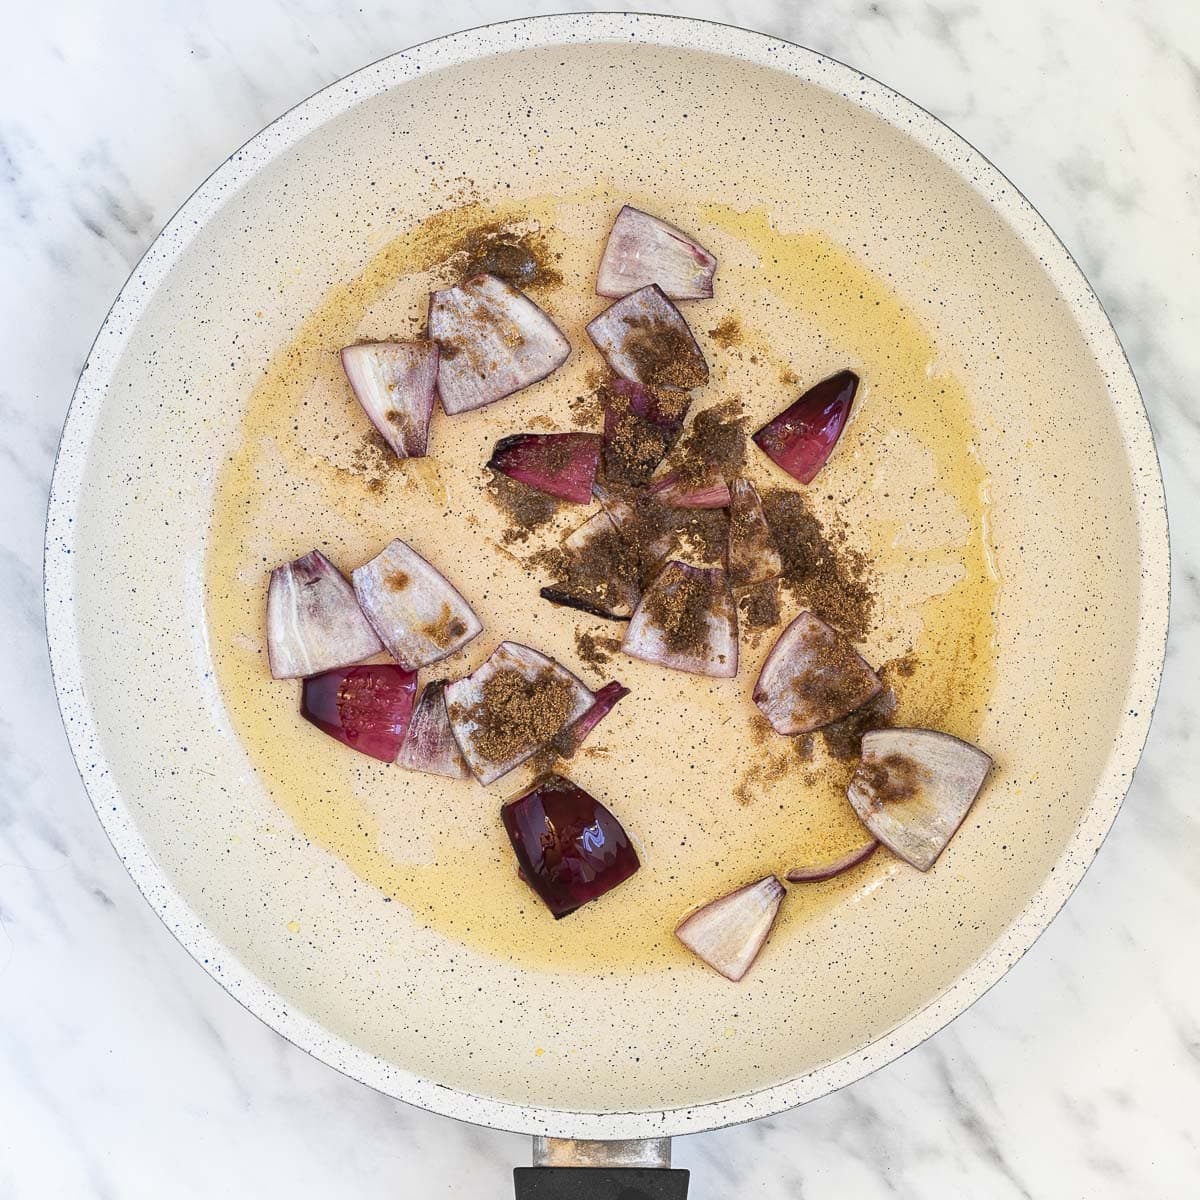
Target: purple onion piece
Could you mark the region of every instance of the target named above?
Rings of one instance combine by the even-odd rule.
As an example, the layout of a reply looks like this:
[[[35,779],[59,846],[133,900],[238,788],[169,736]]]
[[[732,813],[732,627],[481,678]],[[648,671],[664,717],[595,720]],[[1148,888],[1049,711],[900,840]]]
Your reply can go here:
[[[439,351],[435,342],[423,340],[403,342],[357,344],[341,350],[342,366],[356,398],[380,434],[400,459],[426,455],[429,426],[436,393]]]
[[[730,506],[731,496],[729,487],[721,476],[697,483],[685,483],[676,472],[664,476],[649,488],[647,494],[653,501],[664,506],[678,508],[711,509],[724,508]]]
[[[651,284],[617,301],[587,325],[587,333],[614,373],[624,379],[650,387],[687,390],[703,385],[708,380],[708,368],[701,351],[684,318],[659,287]]]
[[[813,480],[832,453],[849,417],[859,381],[855,372],[845,370],[817,384],[753,435],[753,440],[766,455],[786,472],[806,485]]]
[[[415,673],[393,664],[366,664],[331,670],[306,678],[302,687],[301,714],[305,719],[350,748],[387,763],[393,762],[404,740],[412,712],[416,681]]]
[[[426,684],[409,723],[406,737],[396,760],[398,765],[407,769],[454,779],[468,779],[470,773],[452,732],[446,707],[444,680],[433,680]]]
[[[744,479],[734,479],[729,484],[730,500],[729,509],[730,527],[728,549],[728,567],[732,586],[736,588],[750,587],[778,577],[782,571],[782,561],[766,519],[759,494],[753,483]]]
[[[497,441],[487,466],[531,488],[572,503],[585,504],[591,501],[600,456],[602,436],[594,433],[571,432],[565,433],[511,435]]]
[[[455,287],[431,293],[428,318],[429,336],[439,344],[438,390],[444,410],[450,415],[466,411],[500,400],[546,377],[569,357],[570,344],[552,320],[526,295],[494,275],[483,274],[472,277]]]
[[[823,863],[807,865],[789,870],[785,876],[786,881],[794,883],[826,881],[835,878],[864,862],[878,849],[880,843],[873,838],[864,844],[835,859]]]
[[[402,665],[414,670],[454,654],[482,631],[482,623],[457,589],[426,560],[401,539],[394,540],[379,555],[353,572],[354,591],[365,614],[390,654]]]
[[[730,981],[737,982],[743,978],[759,954],[773,926],[786,890],[774,875],[768,876],[709,903],[684,920],[675,930],[676,937],[699,958]]]
[[[566,726],[554,740],[554,747],[561,757],[571,758],[593,730],[622,698],[630,694],[630,690],[617,681],[611,681],[595,692],[592,705],[584,714]]]
[[[315,550],[272,571],[268,592],[266,621],[268,653],[271,672],[275,678],[293,678],[306,676],[359,662],[381,652],[383,647],[360,607],[352,586],[324,555]]]
[[[626,204],[620,211],[611,230],[598,271],[596,293],[605,297],[622,297],[649,284],[657,284],[669,298],[678,300],[710,298],[713,294],[713,278],[717,263],[715,257],[698,243],[673,225]]]

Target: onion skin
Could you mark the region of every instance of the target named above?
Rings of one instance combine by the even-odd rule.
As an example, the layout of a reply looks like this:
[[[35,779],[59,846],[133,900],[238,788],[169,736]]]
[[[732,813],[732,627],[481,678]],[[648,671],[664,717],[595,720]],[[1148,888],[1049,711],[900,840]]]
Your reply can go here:
[[[921,871],[929,871],[959,828],[979,793],[992,765],[991,757],[975,746],[946,734],[926,729],[892,728],[869,731],[862,738],[862,760],[848,788],[848,800],[870,833],[891,851]]]
[[[301,714],[305,719],[350,748],[387,763],[394,762],[404,740],[411,717],[416,684],[416,674],[393,664],[368,664],[327,671],[304,680],[301,699]]]
[[[782,633],[765,660],[753,693],[753,700],[779,734],[790,735],[813,732],[848,715],[878,695],[884,685],[844,636],[809,612],[802,612]]]
[[[786,890],[776,876],[770,875],[713,901],[693,913],[675,929],[676,937],[705,963],[732,982],[740,982],[759,955],[773,926]]]
[[[482,623],[461,594],[442,574],[403,540],[394,539],[379,555],[353,572],[353,585],[360,607],[389,652],[401,665],[414,670],[438,661],[458,651],[482,631]]]
[[[273,570],[268,589],[266,621],[268,654],[272,676],[278,679],[303,677],[359,662],[383,651],[383,647],[359,605],[351,584],[320,551],[314,550]]]
[[[622,297],[649,284],[658,284],[667,296],[676,300],[711,298],[717,260],[710,252],[678,228],[641,210],[625,205],[618,214],[608,238],[597,276],[596,293],[605,297]]]
[[[379,433],[399,458],[423,457],[427,451],[429,425],[436,395],[439,353],[437,344],[426,339],[404,342],[355,344],[341,350],[341,362],[355,396]]]
[[[444,412],[451,415],[481,407],[506,397],[546,377],[565,362],[570,353],[570,343],[546,313],[515,287],[494,275],[480,274],[463,281],[459,286],[431,293],[428,318],[429,336],[439,344],[438,391]]]
[[[793,404],[757,431],[752,439],[769,458],[795,479],[804,484],[811,483],[832,453],[848,420],[860,380],[854,372],[845,370],[819,383],[805,393]]]
[[[837,877],[869,859],[881,844],[875,839],[871,840],[840,857],[822,864],[809,865],[792,869],[785,876],[786,881],[794,883],[826,881]]]
[[[581,432],[510,435],[497,441],[487,466],[527,486],[561,500],[578,504],[590,503],[599,463],[602,441],[601,435]]]

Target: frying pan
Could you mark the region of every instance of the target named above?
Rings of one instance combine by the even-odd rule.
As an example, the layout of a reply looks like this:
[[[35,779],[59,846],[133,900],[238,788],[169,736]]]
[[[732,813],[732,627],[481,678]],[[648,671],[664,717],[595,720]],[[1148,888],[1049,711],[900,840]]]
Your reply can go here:
[[[48,632],[59,701],[76,761],[105,830],[147,899],[198,962],[252,1012],[309,1053],[392,1096],[463,1120],[535,1134],[535,1167],[516,1172],[527,1196],[682,1196],[687,1179],[669,1169],[669,1137],[773,1114],[852,1082],[918,1044],[973,1002],[1029,947],[1075,887],[1114,819],[1145,739],[1162,663],[1169,600],[1166,516],[1154,446],[1135,382],[1103,310],[1062,245],[1018,192],[975,151],[921,109],[850,68],[776,39],[706,22],[623,13],[522,19],[442,38],[368,66],[286,113],[225,162],[172,218],[115,301],[84,368],[62,435],[45,540]],[[479,568],[472,492],[453,474],[433,491],[451,518],[443,530],[416,527],[430,493],[375,493],[303,424],[335,403],[318,387],[336,340],[296,366],[286,391],[263,395],[282,346],[314,345],[310,313],[345,312],[365,271],[374,281],[350,332],[403,334],[415,300],[385,277],[396,234],[469,202],[540,203],[568,192],[585,196],[562,232],[596,245],[622,196],[702,223],[720,242],[721,280],[764,289],[760,300],[718,292],[728,312],[766,312],[763,350],[814,371],[840,366],[838,336],[797,325],[769,268],[779,238],[803,238],[795,269],[841,254],[879,308],[907,313],[935,351],[923,366],[947,406],[909,449],[903,407],[878,376],[829,468],[830,491],[862,479],[905,483],[902,507],[868,487],[855,503],[863,529],[881,524],[922,570],[945,567],[946,540],[986,548],[990,605],[985,661],[932,662],[932,670],[986,686],[971,729],[998,765],[964,829],[928,877],[886,862],[798,901],[745,982],[734,987],[636,929],[612,927],[618,892],[547,932],[535,911],[508,944],[479,931],[517,895],[486,799],[461,810],[299,733],[290,700],[267,699],[258,598],[271,562],[310,548],[323,504],[333,551],[350,566],[402,526],[460,578]],[[652,800],[632,798],[645,861],[637,895],[652,910],[676,803],[700,832],[734,744],[715,741],[721,753],[663,762]],[[244,542],[230,539],[229,464],[250,445],[276,448],[259,466],[286,475],[311,451],[313,480],[300,469],[295,505],[259,529],[253,485],[243,497]],[[554,399],[543,387],[460,426],[464,459]],[[937,455],[948,445],[973,468],[978,493],[965,509],[938,509]],[[519,567],[483,605],[492,622],[530,620]],[[886,620],[903,619],[905,589],[949,595],[954,571],[940,582],[902,571]],[[434,827],[470,843],[469,866],[440,873]],[[415,903],[376,870],[382,860],[435,881]],[[649,722],[619,761],[584,768],[595,782],[621,788]],[[538,613],[545,648],[570,659],[570,620]],[[725,388],[765,368],[747,348],[723,367]],[[588,297],[558,313],[576,347]],[[765,414],[784,397],[754,386],[744,401]],[[731,841],[730,886],[756,867]],[[278,424],[266,438],[246,424],[254,405]],[[438,909],[458,889],[476,908]],[[695,701],[711,716],[733,693]],[[354,419],[345,397],[330,430]],[[960,385],[962,421],[945,397]],[[765,869],[788,866],[768,847]]]

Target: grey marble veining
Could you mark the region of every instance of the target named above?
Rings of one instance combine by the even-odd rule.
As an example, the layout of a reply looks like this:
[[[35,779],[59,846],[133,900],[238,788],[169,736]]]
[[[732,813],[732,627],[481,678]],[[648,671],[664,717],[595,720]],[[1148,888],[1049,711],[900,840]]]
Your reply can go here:
[[[57,435],[76,375],[112,297],[161,224],[217,162],[279,112],[351,69],[411,42],[493,19],[562,9],[555,0],[516,7],[494,0],[336,5],[327,0],[61,1],[7,12],[0,86],[0,584],[6,683],[0,714],[0,1198],[504,1196],[509,1166],[528,1160],[527,1139],[459,1125],[388,1100],[314,1062],[251,1018],[191,963],[138,895],[99,829],[70,760],[50,685],[40,597],[41,524]],[[1166,474],[1175,558],[1175,595],[1167,674],[1146,757],[1111,837],[1076,896],[1031,953],[963,1018],[900,1061],[849,1089],[774,1120],[680,1141],[675,1161],[693,1169],[695,1200],[734,1196],[1095,1200],[1194,1195],[1200,1172],[1200,968],[1194,946],[1200,907],[1200,835],[1193,770],[1200,666],[1200,40],[1200,6],[1187,0],[1028,0],[1004,5],[948,0],[830,0],[822,4],[702,1],[642,6],[729,21],[789,37],[863,68],[943,117],[994,160],[1037,205],[1079,260],[1114,320],[1145,393]]]

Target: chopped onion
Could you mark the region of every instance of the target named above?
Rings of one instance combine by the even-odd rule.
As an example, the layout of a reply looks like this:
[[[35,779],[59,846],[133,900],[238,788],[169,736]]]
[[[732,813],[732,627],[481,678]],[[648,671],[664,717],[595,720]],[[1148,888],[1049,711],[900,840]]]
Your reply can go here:
[[[808,865],[789,870],[785,876],[786,881],[794,883],[823,881],[833,879],[865,861],[873,854],[880,844],[873,838],[864,844],[835,859],[819,864]]]
[[[609,482],[631,487],[643,486],[679,438],[690,404],[690,398],[686,392],[664,388],[652,389],[625,379],[615,378],[605,388],[604,407],[604,439],[603,458],[605,479]]]
[[[582,504],[590,503],[600,456],[602,439],[600,434],[574,432],[568,433],[509,435],[495,444],[488,467],[536,490],[566,501]]]
[[[753,586],[778,577],[782,572],[782,562],[771,531],[766,520],[760,496],[753,483],[744,479],[735,479],[729,483],[730,501],[729,505],[730,531],[728,547],[728,567],[732,586],[736,588]]]
[[[617,681],[612,681],[595,692],[591,707],[580,717],[566,726],[554,740],[554,747],[561,757],[568,758],[573,756],[595,727],[612,709],[621,699],[630,694],[630,690]]]
[[[667,562],[644,595],[631,620],[621,648],[627,654],[671,669],[721,678],[733,678],[738,670],[737,614],[725,571],[720,567],[700,568],[674,560]]]
[[[843,717],[869,701],[883,689],[877,675],[843,635],[809,612],[803,612],[784,630],[764,662],[752,698],[778,733],[788,735],[812,732]]]
[[[439,343],[438,390],[444,411],[452,415],[495,402],[546,377],[566,360],[571,350],[568,341],[550,318],[522,292],[492,274],[480,274],[464,281],[459,286],[431,293],[428,322],[430,337]]]
[[[862,738],[862,760],[848,788],[849,801],[871,834],[900,857],[921,871],[929,871],[961,824],[977,796],[992,765],[992,759],[976,746],[946,734],[925,729],[894,728],[869,731]]]
[[[708,380],[708,368],[703,355],[684,318],[659,287],[651,285],[620,299],[588,324],[586,331],[613,371],[622,378],[647,386],[688,390],[702,385]]]
[[[730,981],[740,981],[758,956],[772,928],[786,890],[775,876],[771,875],[707,904],[682,922],[674,931],[679,940],[703,961]]]
[[[722,476],[716,476],[701,483],[685,483],[676,472],[664,476],[650,487],[647,493],[656,503],[675,508],[712,509],[729,507],[731,498],[730,490]]]
[[[390,654],[402,665],[415,670],[447,657],[463,647],[482,630],[482,624],[463,596],[426,560],[401,539],[394,540],[373,560],[353,571],[354,588],[359,604]]]
[[[470,773],[452,733],[445,702],[445,680],[434,680],[426,684],[410,721],[405,739],[396,761],[399,767],[456,779],[467,779]]]
[[[634,557],[608,511],[602,508],[563,540],[564,557],[560,580],[539,590],[541,597],[555,604],[576,609],[608,620],[629,620],[641,596],[636,570],[631,569]]]
[[[412,712],[416,681],[415,673],[393,664],[369,664],[336,669],[306,678],[302,687],[301,712],[305,719],[351,748],[387,763],[393,762],[404,740]]]
[[[576,676],[552,658],[519,643],[502,642],[487,660],[469,676],[446,686],[445,697],[452,731],[471,771],[482,784],[489,784],[527,760],[552,741],[562,728],[585,714],[594,704],[593,694]],[[560,690],[566,684],[570,698],[557,727],[528,738],[520,728],[500,740],[506,743],[501,753],[489,748],[491,740],[485,734],[487,686],[491,679],[514,671],[523,680],[530,709],[539,704],[539,692],[549,693],[550,689]]]
[[[789,474],[805,485],[810,483],[828,459],[842,433],[851,410],[860,378],[853,372],[847,369],[817,384],[753,435],[753,440],[767,456]]]
[[[269,583],[266,618],[268,653],[271,673],[276,679],[301,677],[358,662],[382,651],[383,647],[361,609],[350,584],[324,555],[315,550],[274,569]]]
[[[437,344],[426,339],[404,342],[356,344],[341,350],[342,365],[356,398],[382,437],[400,458],[422,457],[426,454],[429,426],[436,392],[439,354]]]
[[[607,808],[567,778],[553,773],[539,779],[529,791],[502,806],[501,818],[518,861],[520,875],[541,898],[557,920],[568,915],[582,905],[600,897],[634,874],[640,866],[637,853],[621,824]]]
[[[717,264],[715,257],[698,243],[673,225],[626,204],[620,211],[611,230],[598,271],[596,293],[605,297],[622,297],[649,284],[657,284],[667,296],[677,300],[710,298],[713,294],[713,278]]]

